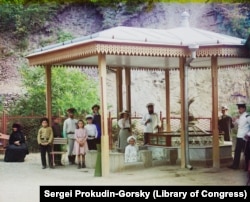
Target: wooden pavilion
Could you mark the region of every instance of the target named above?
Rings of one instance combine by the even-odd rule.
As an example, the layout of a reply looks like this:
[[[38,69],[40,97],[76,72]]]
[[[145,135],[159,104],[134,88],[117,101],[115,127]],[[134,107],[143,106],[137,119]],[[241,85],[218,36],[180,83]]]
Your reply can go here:
[[[106,77],[108,68],[112,69],[116,72],[117,90],[117,112],[122,111],[123,100],[126,99],[126,109],[130,110],[133,103],[131,103],[131,71],[135,69],[163,71],[165,75],[165,87],[166,91],[165,95],[166,101],[166,125],[167,131],[171,131],[170,124],[170,70],[178,70],[180,78],[181,118],[181,168],[189,167],[188,146],[188,112],[187,108],[188,96],[188,69],[200,69],[207,68],[211,69],[212,87],[212,94],[207,96],[212,97],[212,109],[211,113],[212,121],[212,129],[213,141],[212,145],[213,159],[213,168],[220,168],[219,150],[218,125],[218,69],[226,67],[245,66],[250,65],[249,53],[245,44],[245,40],[238,38],[208,31],[190,27],[189,24],[189,14],[185,11],[182,15],[181,26],[171,29],[152,29],[120,26],[102,31],[88,36],[84,36],[76,39],[38,49],[27,56],[30,66],[43,66],[46,72],[47,88],[46,94],[47,100],[46,105],[47,115],[51,120],[51,68],[59,66],[69,66],[98,67],[101,97],[102,134],[101,143],[101,157],[102,169],[102,176],[109,175],[109,143],[107,117],[107,100]],[[123,78],[122,69],[125,73],[126,98],[122,97],[122,82]]]

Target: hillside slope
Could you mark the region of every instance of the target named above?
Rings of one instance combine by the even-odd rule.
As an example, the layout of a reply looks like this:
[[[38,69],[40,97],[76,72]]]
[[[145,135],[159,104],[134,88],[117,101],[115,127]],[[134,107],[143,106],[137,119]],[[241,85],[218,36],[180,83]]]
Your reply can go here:
[[[20,76],[18,73],[18,66],[24,62],[27,62],[24,56],[34,49],[38,48],[45,42],[56,43],[56,34],[60,31],[70,34],[75,37],[79,37],[100,31],[103,29],[120,25],[160,29],[167,29],[177,27],[180,23],[180,16],[183,11],[188,11],[190,14],[190,26],[216,32],[228,32],[222,29],[221,23],[221,19],[214,15],[215,5],[209,4],[176,4],[158,3],[151,11],[142,11],[137,13],[129,14],[125,12],[124,8],[120,7],[116,9],[102,9],[100,13],[93,8],[82,6],[66,6],[61,9],[54,21],[47,22],[43,34],[37,34],[29,36],[29,49],[25,52],[18,52],[15,48],[10,39],[5,35],[0,38],[0,49],[2,53],[0,59],[0,90],[2,95],[15,95],[25,90],[21,87]],[[135,71],[132,75],[132,112],[137,112],[139,115],[145,112],[145,104],[148,102],[156,102],[156,111],[165,111],[164,84],[164,78],[161,72],[145,72]],[[211,100],[209,95],[211,95],[211,78],[209,69],[202,71],[191,71],[189,77],[190,97],[195,97],[195,103],[190,107],[195,116],[211,116]],[[230,96],[234,91],[243,89],[245,93],[249,93],[249,83],[246,82],[250,77],[248,70],[240,71],[233,70],[223,71],[219,72],[219,104],[225,104],[230,105],[234,103]],[[178,72],[171,72],[171,111],[172,115],[180,115],[179,96],[179,77]],[[108,96],[108,101],[112,107],[108,110],[116,114],[116,103],[114,87],[115,79],[113,74],[109,72],[107,85],[110,96]],[[149,94],[148,99],[144,94]],[[98,76],[95,72],[93,76]]]

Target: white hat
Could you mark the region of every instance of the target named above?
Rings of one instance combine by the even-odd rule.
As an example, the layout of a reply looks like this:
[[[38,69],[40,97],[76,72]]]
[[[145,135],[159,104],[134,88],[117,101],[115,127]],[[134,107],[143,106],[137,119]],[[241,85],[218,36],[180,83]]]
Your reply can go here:
[[[238,107],[239,108],[246,108],[246,103],[243,101],[241,101],[236,104]]]
[[[90,113],[89,115],[86,115],[86,119],[93,119],[93,117]]]
[[[126,114],[130,115],[128,114],[130,114],[128,110],[125,110],[121,112],[120,111],[119,115]]]
[[[130,140],[130,139],[134,139],[136,142],[136,137],[132,136],[129,136],[127,139],[128,144]]]
[[[149,103],[145,106],[148,108],[150,106],[154,106],[154,103]]]
[[[247,104],[243,101],[241,101],[236,104],[237,105],[242,105]]]
[[[221,107],[221,110],[228,110],[228,107],[225,105]]]

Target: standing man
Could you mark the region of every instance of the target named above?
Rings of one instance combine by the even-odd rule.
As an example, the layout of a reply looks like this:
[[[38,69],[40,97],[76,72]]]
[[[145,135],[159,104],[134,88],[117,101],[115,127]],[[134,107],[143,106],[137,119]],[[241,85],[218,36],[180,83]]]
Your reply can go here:
[[[148,103],[146,106],[148,110],[148,113],[144,114],[144,115],[141,121],[141,124],[144,125],[144,145],[148,144],[148,135],[151,133],[157,133],[159,130],[161,126],[161,123],[158,114],[154,112],[154,103]]]
[[[238,126],[237,136],[235,149],[234,152],[234,157],[232,165],[228,166],[228,168],[233,169],[238,169],[240,164],[241,152],[244,152],[246,141],[245,137],[248,133],[250,130],[250,116],[246,111],[246,104],[244,103],[239,103],[238,105],[237,103],[239,113],[239,117],[235,122]],[[247,168],[248,160],[246,156],[245,159],[245,169]]]
[[[98,133],[96,140],[96,144],[101,144],[101,132],[102,134],[101,127],[101,116],[99,112],[100,108],[100,106],[96,104],[92,106],[93,119],[92,123],[95,124],[97,129]]]
[[[228,107],[226,106],[222,106],[221,110],[221,114],[222,114],[219,118],[218,127],[219,125],[219,133],[224,132],[224,141],[230,141],[230,138],[231,130],[234,126],[232,119],[232,117],[228,115],[227,116]]]
[[[52,119],[52,126],[53,134],[54,138],[61,138],[63,137],[61,123],[60,125],[61,120],[60,117],[56,116],[53,116]],[[55,160],[54,158],[55,162],[54,163],[59,166],[63,166],[63,164],[61,162],[62,155],[60,154],[55,154]],[[61,145],[56,145],[58,144],[54,145],[54,150],[57,151],[62,151],[61,149]]]
[[[73,150],[75,138],[74,136],[76,128],[77,128],[77,124],[78,120],[74,118],[76,111],[74,108],[70,108],[67,110],[67,114],[68,118],[64,121],[63,127],[63,131],[64,137],[67,137],[68,139],[68,159],[70,164],[75,164],[75,155],[73,155]]]

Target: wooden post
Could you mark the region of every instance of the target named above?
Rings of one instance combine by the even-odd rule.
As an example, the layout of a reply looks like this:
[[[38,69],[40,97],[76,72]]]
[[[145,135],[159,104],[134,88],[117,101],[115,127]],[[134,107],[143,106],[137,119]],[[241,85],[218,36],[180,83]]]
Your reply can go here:
[[[217,57],[213,56],[211,58],[211,68],[212,86],[212,126],[213,144],[212,142],[213,148],[213,167],[215,168],[219,168],[220,166],[220,162],[219,139],[218,120],[218,61]]]
[[[123,107],[123,100],[122,85],[122,79],[123,81],[122,72],[122,68],[117,68],[116,75],[116,83],[117,99],[117,116],[119,119],[119,112],[122,111]]]
[[[185,116],[187,112],[185,110],[185,99],[189,99],[185,96],[184,90],[185,92],[184,72],[185,58],[181,57],[180,58],[179,62],[180,68],[180,95],[181,113],[181,125],[180,132],[181,138],[180,136],[181,142],[181,168],[185,168],[186,162],[187,161],[186,157],[186,153],[185,148],[186,148],[185,135]]]
[[[167,132],[171,132],[171,126],[170,111],[170,75],[169,70],[165,70],[165,83],[166,95],[165,93],[166,99],[166,130]]]
[[[106,60],[106,56],[102,54],[99,54],[98,57],[98,65],[99,75],[101,98],[101,128],[102,132],[101,141],[101,164],[102,176],[106,176],[109,175],[110,166],[109,157],[109,142],[108,129],[108,125],[107,120],[108,122],[107,109],[107,97],[106,80],[107,75]]]
[[[46,80],[46,115],[49,120],[49,124],[51,127],[52,121],[52,111],[51,94],[52,94],[51,89],[51,66],[45,66]]]

